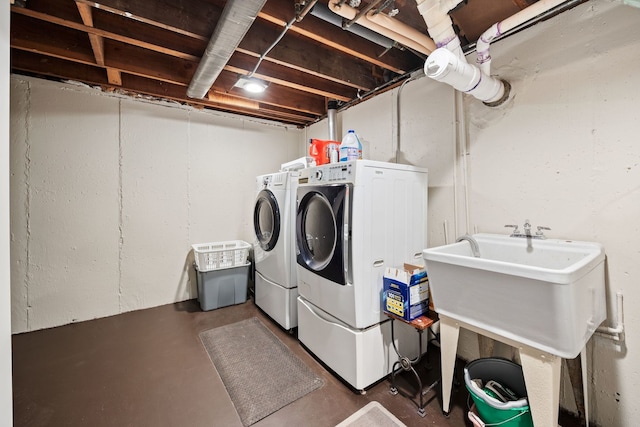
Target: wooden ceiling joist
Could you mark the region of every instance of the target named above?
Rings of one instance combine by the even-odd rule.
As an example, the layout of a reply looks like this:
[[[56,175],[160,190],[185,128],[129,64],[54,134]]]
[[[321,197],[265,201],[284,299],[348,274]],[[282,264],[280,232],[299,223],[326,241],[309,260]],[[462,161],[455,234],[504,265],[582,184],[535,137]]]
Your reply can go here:
[[[95,58],[98,65],[105,66],[104,55],[104,42],[102,37],[94,34],[88,34]],[[93,27],[93,23],[92,8],[85,4],[76,2],[80,14],[83,22],[87,26]],[[121,85],[121,76],[119,71],[110,67],[106,67],[107,75],[109,83],[117,86]]]

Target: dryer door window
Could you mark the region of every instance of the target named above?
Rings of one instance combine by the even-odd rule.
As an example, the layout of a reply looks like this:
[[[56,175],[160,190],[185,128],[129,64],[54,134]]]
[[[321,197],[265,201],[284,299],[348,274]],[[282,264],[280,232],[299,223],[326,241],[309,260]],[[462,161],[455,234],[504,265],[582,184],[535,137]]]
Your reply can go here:
[[[272,250],[277,243],[280,232],[280,213],[277,201],[275,196],[270,190],[262,190],[258,195],[254,210],[254,230],[260,246],[263,250],[268,251]]]
[[[331,260],[335,250],[337,237],[336,223],[331,206],[325,197],[318,193],[312,193],[309,197],[305,204],[305,210],[301,220],[301,235],[305,239],[301,241],[302,245],[301,251],[306,255],[306,264],[316,271],[325,268]]]
[[[339,185],[313,186],[298,188],[298,208],[296,220],[297,261],[299,265],[335,283],[342,285],[347,285],[347,271],[349,247],[348,217],[350,198],[350,183]]]

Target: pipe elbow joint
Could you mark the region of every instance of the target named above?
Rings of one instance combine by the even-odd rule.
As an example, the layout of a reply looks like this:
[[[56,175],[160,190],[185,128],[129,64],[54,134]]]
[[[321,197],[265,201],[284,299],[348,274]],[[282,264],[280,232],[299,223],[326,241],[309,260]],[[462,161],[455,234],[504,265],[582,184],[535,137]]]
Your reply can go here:
[[[505,82],[485,74],[476,66],[471,64],[467,63],[465,59],[459,57],[452,52],[443,48],[438,48],[427,59],[425,63],[424,70],[426,75],[435,80],[449,84],[457,90],[472,95],[489,106],[495,107],[505,102],[509,95],[510,90],[510,86],[505,85]]]

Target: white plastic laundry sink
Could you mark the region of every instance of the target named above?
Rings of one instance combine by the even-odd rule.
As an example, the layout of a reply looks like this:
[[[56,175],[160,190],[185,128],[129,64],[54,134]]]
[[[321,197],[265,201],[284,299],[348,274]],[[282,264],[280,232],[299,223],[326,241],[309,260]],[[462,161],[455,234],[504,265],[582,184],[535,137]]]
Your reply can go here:
[[[606,317],[604,269],[604,248],[597,243],[562,240],[522,238],[491,234],[476,234],[472,236],[478,244],[479,257],[474,257],[470,243],[466,241],[423,250],[435,309],[439,313],[513,340],[564,358],[575,358],[598,326]]]

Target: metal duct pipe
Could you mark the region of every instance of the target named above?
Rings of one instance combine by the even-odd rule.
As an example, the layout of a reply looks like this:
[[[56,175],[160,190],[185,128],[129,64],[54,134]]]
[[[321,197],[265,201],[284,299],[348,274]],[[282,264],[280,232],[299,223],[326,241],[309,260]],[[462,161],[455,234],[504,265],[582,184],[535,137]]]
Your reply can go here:
[[[344,29],[381,46],[387,49],[393,47],[394,41],[389,38],[364,27],[358,24],[354,24]],[[318,3],[313,8],[310,13],[314,16],[320,19],[342,28],[342,18],[331,11],[327,5],[322,3]]]
[[[339,141],[338,137],[338,133],[336,125],[337,105],[338,105],[337,101],[333,100],[328,102],[328,112],[327,114],[329,130],[329,140],[335,141]]]
[[[187,91],[187,96],[200,99],[204,98],[245,35],[267,0],[231,0],[226,3],[220,18]]]

